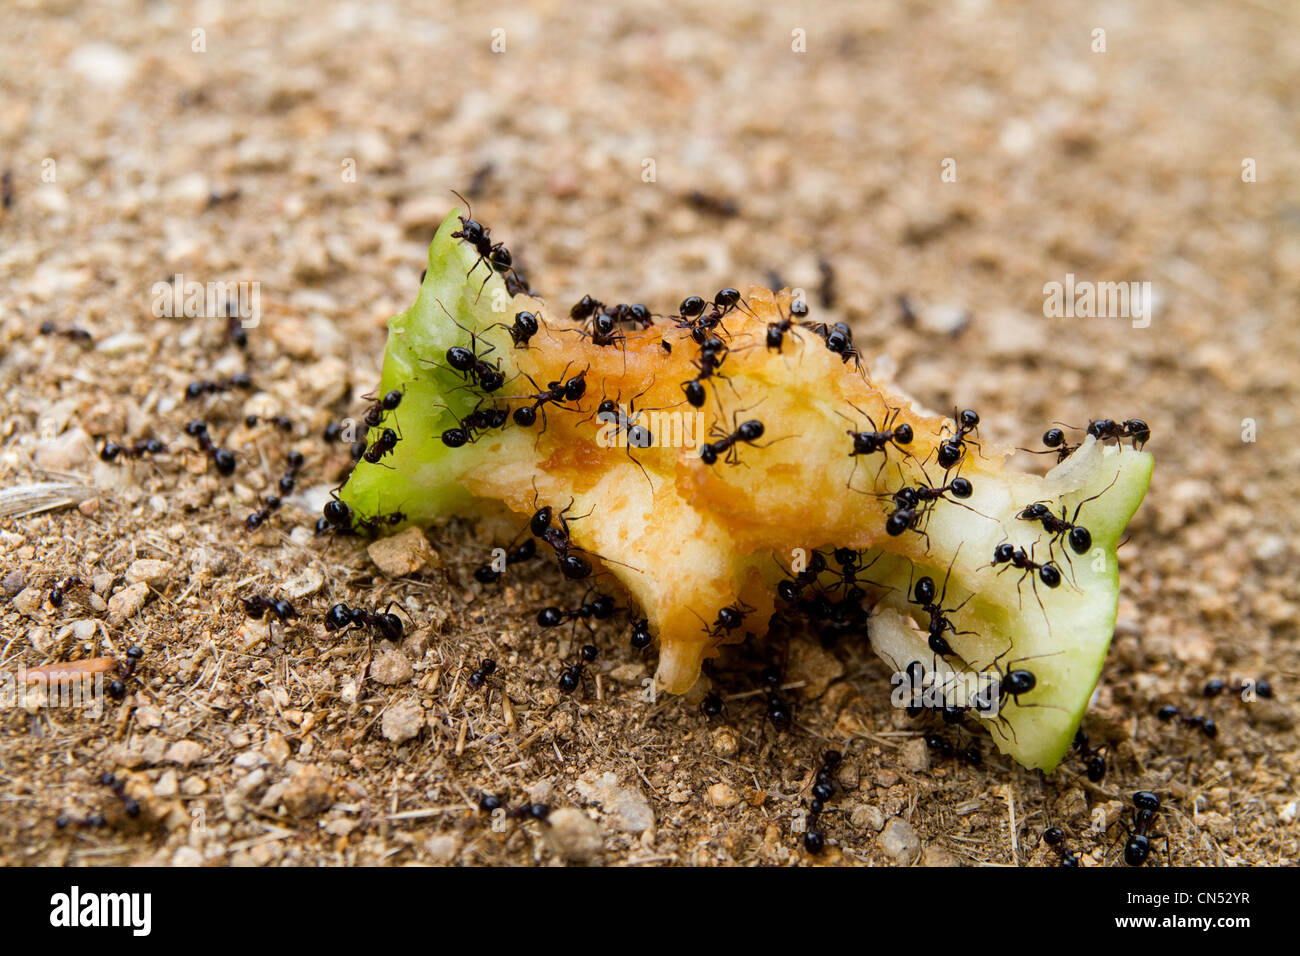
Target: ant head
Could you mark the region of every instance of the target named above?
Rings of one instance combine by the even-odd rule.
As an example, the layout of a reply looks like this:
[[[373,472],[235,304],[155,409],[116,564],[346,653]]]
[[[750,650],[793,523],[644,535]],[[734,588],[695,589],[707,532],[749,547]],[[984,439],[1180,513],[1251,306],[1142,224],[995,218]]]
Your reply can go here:
[[[1008,542],[1005,542],[996,546],[993,557],[993,564],[1000,564],[1009,562],[1013,559],[1016,550],[1014,546]]]
[[[1154,792],[1142,790],[1135,792],[1132,796],[1132,800],[1133,804],[1136,809],[1154,812],[1159,810],[1161,805],[1159,797]]]

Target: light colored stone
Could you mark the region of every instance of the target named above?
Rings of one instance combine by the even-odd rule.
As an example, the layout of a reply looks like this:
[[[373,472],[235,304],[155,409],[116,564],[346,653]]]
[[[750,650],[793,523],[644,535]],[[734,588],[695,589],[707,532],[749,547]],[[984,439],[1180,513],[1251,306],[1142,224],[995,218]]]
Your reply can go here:
[[[900,749],[901,762],[905,769],[913,773],[921,773],[929,768],[929,750],[925,740],[920,737],[906,740]]]
[[[114,594],[107,602],[109,624],[120,624],[132,617],[143,607],[149,591],[148,585],[143,582],[138,582]]]
[[[714,806],[720,809],[729,809],[741,803],[741,798],[734,788],[724,782],[719,782],[710,787],[708,791],[709,802]]]
[[[196,742],[188,740],[182,740],[174,743],[167,749],[164,755],[164,759],[169,762],[188,767],[203,757],[205,752],[203,746]]]
[[[884,815],[880,808],[873,805],[863,804],[854,808],[850,815],[850,822],[853,826],[863,829],[870,829],[878,832],[882,830],[885,824]]]
[[[395,743],[401,743],[417,737],[425,725],[425,714],[416,701],[405,701],[397,703],[385,710],[381,722],[381,730],[384,738]]]
[[[303,765],[291,779],[283,794],[283,802],[290,815],[299,818],[305,818],[319,814],[329,807],[333,801],[333,790],[331,782],[319,769],[311,765]]]
[[[447,864],[455,860],[460,848],[460,840],[455,834],[451,833],[433,835],[425,842],[425,848],[434,862],[441,864]]]
[[[878,839],[878,844],[885,853],[899,863],[910,864],[916,859],[921,847],[921,841],[909,823],[900,817],[892,817],[887,821]]]
[[[553,811],[548,818],[548,825],[544,830],[548,844],[557,855],[570,862],[583,863],[592,862],[603,850],[603,839],[598,825],[584,813],[576,808],[567,807]]]
[[[128,568],[125,575],[126,581],[130,584],[142,582],[150,586],[155,587],[165,584],[171,572],[171,562],[155,559],[139,559],[132,563]]]
[[[377,539],[368,546],[367,552],[374,563],[386,577],[395,578],[411,575],[430,568],[442,567],[441,557],[433,550],[421,529],[413,527],[391,537]]]
[[[401,651],[396,649],[391,649],[383,652],[372,661],[370,669],[370,677],[377,682],[384,685],[392,686],[404,683],[410,680],[414,673],[413,669],[409,661]]]
[[[654,826],[654,813],[640,790],[633,786],[626,787],[619,784],[618,778],[610,771],[597,776],[589,772],[577,781],[577,789],[584,799],[599,805],[610,825],[622,832],[639,835]]]
[[[804,682],[804,686],[798,689],[798,694],[805,700],[816,699],[825,693],[830,682],[844,676],[844,666],[834,655],[817,644],[808,641],[795,639],[790,641],[785,678],[791,682]]]

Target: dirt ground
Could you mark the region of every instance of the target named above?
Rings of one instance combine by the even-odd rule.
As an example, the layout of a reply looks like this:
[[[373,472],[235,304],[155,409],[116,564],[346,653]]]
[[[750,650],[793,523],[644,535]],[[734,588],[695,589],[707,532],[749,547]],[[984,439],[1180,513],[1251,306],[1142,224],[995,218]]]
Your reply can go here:
[[[65,474],[94,488],[78,506],[3,520],[0,671],[144,648],[126,699],[95,709],[9,707],[0,712],[0,859],[11,864],[553,864],[569,857],[615,864],[1054,864],[1040,833],[1055,823],[1086,865],[1114,865],[1132,790],[1157,789],[1174,864],[1292,864],[1297,858],[1297,535],[1300,263],[1300,23],[1288,4],[799,4],[768,11],[733,2],[651,9],[540,3],[490,11],[468,4],[337,3],[313,10],[262,1],[111,9],[67,3],[10,5],[0,46],[0,158],[10,194],[0,225],[3,331],[0,482],[6,490]],[[333,486],[348,453],[320,436],[328,423],[359,412],[376,380],[385,320],[413,300],[430,236],[451,203],[460,188],[548,301],[562,308],[584,293],[670,312],[685,294],[774,282],[805,288],[821,319],[850,321],[860,348],[930,408],[977,407],[984,435],[1032,448],[1050,422],[1141,416],[1152,425],[1156,475],[1122,552],[1120,625],[1084,729],[1108,751],[1109,774],[1094,786],[1075,755],[1049,778],[1000,758],[983,732],[943,731],[985,755],[981,769],[930,755],[921,736],[939,729],[890,708],[888,674],[863,642],[797,647],[789,679],[808,682],[789,732],[768,725],[756,674],[776,650],[757,641],[710,666],[727,711],[708,719],[691,698],[642,699],[655,654],[630,649],[625,625],[600,631],[599,682],[568,698],[555,685],[574,648],[534,626],[535,609],[569,593],[541,566],[490,592],[472,580],[492,535],[464,520],[428,532],[446,568],[385,579],[360,541],[317,537],[300,493]],[[241,352],[222,318],[154,318],[152,285],[181,273],[186,280],[259,282],[262,316]],[[1123,318],[1044,318],[1043,285],[1076,280],[1150,282],[1157,302],[1148,328]],[[321,616],[336,601],[380,607],[396,599],[419,625],[398,650],[325,632]],[[828,849],[809,857],[798,832],[822,750],[846,753],[824,820]],[[242,522],[280,478],[289,449],[305,455],[296,496],[253,535]],[[256,593],[291,596],[301,618],[272,633],[243,617],[237,599]],[[241,461],[234,477],[220,477],[183,429],[197,415]],[[552,806],[554,823],[490,818],[474,809],[481,793]],[[1269,678],[1274,700],[1202,699],[1211,678]],[[155,436],[168,448],[152,459],[99,462],[99,444]],[[242,372],[257,388],[185,401],[186,384]],[[1152,715],[1168,703],[1218,721],[1217,740]],[[143,808],[135,820],[98,776],[111,770]],[[466,685],[482,656],[500,664],[484,691]],[[54,609],[45,592],[70,574],[85,581]],[[243,424],[247,414],[288,416],[294,431]],[[42,322],[92,336],[38,335]]]

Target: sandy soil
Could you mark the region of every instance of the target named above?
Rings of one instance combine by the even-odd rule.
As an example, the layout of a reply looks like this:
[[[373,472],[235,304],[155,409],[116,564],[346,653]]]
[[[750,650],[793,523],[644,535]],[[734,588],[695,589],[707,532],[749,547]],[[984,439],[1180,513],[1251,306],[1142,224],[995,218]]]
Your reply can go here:
[[[667,12],[543,3],[484,13],[481,5],[327,4],[305,18],[288,2],[109,10],[68,4],[18,4],[5,14],[0,140],[9,193],[0,226],[3,333],[0,479],[7,490],[63,473],[94,487],[81,505],[3,521],[2,670],[144,648],[126,699],[98,709],[6,708],[0,715],[0,859],[13,864],[547,863],[583,858],[618,864],[1054,863],[1040,832],[1057,823],[1088,865],[1111,864],[1131,790],[1159,789],[1175,864],[1277,864],[1296,860],[1297,513],[1300,248],[1297,149],[1300,29],[1286,4],[1022,4],[794,5],[774,13],[725,2]],[[749,645],[712,668],[728,709],[711,720],[689,699],[641,700],[654,655],[629,649],[624,631],[601,631],[600,680],[572,699],[554,687],[572,646],[538,632],[531,616],[559,587],[541,567],[491,595],[471,580],[490,535],[464,521],[429,533],[445,567],[388,580],[359,543],[312,536],[313,514],[289,504],[252,535],[242,521],[281,476],[289,449],[305,455],[297,490],[333,484],[348,455],[320,438],[327,423],[358,412],[376,379],[385,319],[413,298],[431,231],[448,209],[458,187],[553,304],[588,293],[668,311],[687,293],[773,281],[805,288],[821,313],[851,322],[864,353],[896,364],[899,381],[929,407],[975,406],[990,437],[1034,448],[1049,422],[1139,416],[1151,422],[1157,474],[1123,554],[1120,626],[1085,729],[1108,749],[1110,772],[1097,787],[1074,757],[1049,779],[1008,764],[981,734],[945,733],[984,750],[983,768],[930,758],[918,723],[889,708],[887,673],[864,646],[797,646],[790,671],[813,691],[784,735],[766,724],[756,673],[777,649]],[[154,318],[152,285],[180,273],[188,280],[259,282],[262,320],[241,352],[221,318]],[[1158,302],[1148,328],[1122,318],[1044,318],[1043,285],[1070,274],[1092,281],[1150,281]],[[321,614],[335,600],[379,606],[396,599],[419,625],[398,651],[325,633]],[[821,857],[807,856],[796,831],[824,748],[845,750]],[[272,633],[242,617],[238,597],[291,594],[302,619]],[[553,806],[555,824],[489,819],[472,809],[480,792]],[[1199,696],[1207,678],[1268,677],[1277,697],[1251,704]],[[197,414],[241,461],[233,478],[220,477],[182,429]],[[156,436],[169,450],[148,460],[100,463],[98,444]],[[1217,740],[1152,716],[1166,702],[1218,720]],[[185,401],[186,383],[242,373],[258,388]],[[98,776],[111,770],[143,809],[135,820]],[[482,692],[465,679],[488,654],[501,666]],[[45,592],[69,574],[86,582],[53,609]],[[693,190],[735,202],[734,216],[689,202]],[[294,431],[242,424],[247,414],[288,416]],[[92,341],[37,333],[43,322],[89,331]],[[823,303],[820,260],[834,267],[834,305]]]

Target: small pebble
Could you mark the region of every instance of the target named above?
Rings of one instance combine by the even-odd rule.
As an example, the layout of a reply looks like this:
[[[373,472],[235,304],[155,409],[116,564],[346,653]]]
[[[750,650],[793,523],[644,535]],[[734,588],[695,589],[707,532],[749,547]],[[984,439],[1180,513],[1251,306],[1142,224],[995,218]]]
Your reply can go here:
[[[545,828],[546,839],[552,850],[559,856],[569,862],[586,863],[596,858],[603,850],[603,839],[598,825],[579,809],[568,807],[552,811],[548,819],[549,826]]]
[[[909,864],[915,860],[921,848],[921,841],[909,823],[899,817],[892,817],[886,824],[878,839],[878,844],[885,853],[899,863]]]

